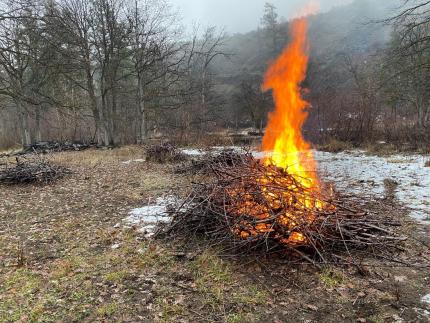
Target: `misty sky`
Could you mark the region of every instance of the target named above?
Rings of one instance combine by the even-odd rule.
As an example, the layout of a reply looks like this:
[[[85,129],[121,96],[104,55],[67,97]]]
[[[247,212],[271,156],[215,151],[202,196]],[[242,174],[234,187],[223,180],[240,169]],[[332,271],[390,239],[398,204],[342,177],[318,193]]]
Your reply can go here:
[[[227,32],[231,33],[238,32],[246,32],[257,28],[259,24],[263,12],[264,4],[267,0],[170,0],[174,8],[179,10],[179,12],[183,18],[183,23],[188,27],[197,22],[204,26],[211,25],[215,25],[221,27],[225,27]],[[302,7],[309,2],[306,0],[269,0],[278,8],[278,12],[281,17],[288,18],[292,17]],[[321,8],[324,12],[335,6],[351,2],[354,0],[320,0]]]

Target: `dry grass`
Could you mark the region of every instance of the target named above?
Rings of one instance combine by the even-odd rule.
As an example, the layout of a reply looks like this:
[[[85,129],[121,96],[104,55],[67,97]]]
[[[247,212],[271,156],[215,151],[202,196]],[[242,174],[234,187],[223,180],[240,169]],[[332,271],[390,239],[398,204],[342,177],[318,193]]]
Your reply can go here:
[[[13,146],[11,147],[0,149],[0,155],[5,154],[5,155],[8,154],[12,154],[21,150],[22,147],[20,146]]]
[[[424,165],[424,167],[430,167],[430,160],[427,160]]]
[[[118,163],[130,160],[131,159],[145,159],[145,149],[141,146],[127,146],[115,149],[92,149],[84,151],[79,153],[71,152],[64,152],[51,155],[52,160],[61,163],[66,163],[72,165],[80,165],[84,164],[90,166],[94,166],[102,164],[113,163]]]

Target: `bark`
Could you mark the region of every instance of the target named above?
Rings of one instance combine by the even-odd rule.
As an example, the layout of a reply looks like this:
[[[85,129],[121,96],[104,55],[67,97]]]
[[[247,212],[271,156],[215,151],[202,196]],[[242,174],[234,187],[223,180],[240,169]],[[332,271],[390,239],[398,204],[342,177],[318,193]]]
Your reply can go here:
[[[138,143],[141,144],[145,143],[147,139],[147,130],[146,113],[145,106],[144,93],[143,82],[141,76],[138,76],[138,107],[140,119],[138,139]]]
[[[89,57],[87,57],[87,64],[86,71],[87,85],[91,108],[94,120],[96,130],[97,142],[100,145],[108,145],[105,134],[106,130],[102,122],[101,117],[100,111],[98,106],[97,99],[95,92],[93,76],[91,71]]]
[[[16,101],[16,106],[18,111],[20,124],[21,140],[23,146],[27,146],[31,144],[32,143],[31,139],[31,135],[29,127],[28,118],[28,114],[27,110],[23,107],[22,103],[18,101]]]
[[[116,122],[117,116],[117,95],[116,80],[115,82],[116,77],[114,74],[111,78],[110,82],[111,96],[111,105],[109,122],[110,128],[109,126],[110,132],[110,141],[111,139],[110,145],[114,145],[116,144],[117,136],[117,120]]]
[[[109,105],[108,98],[108,92],[106,88],[106,84],[104,76],[102,76],[100,84],[101,96],[101,125],[103,129],[103,133],[104,143],[105,146],[111,146],[114,144],[113,135],[113,124],[112,122],[113,118],[112,113],[112,109]]]
[[[41,142],[42,140],[41,128],[41,124],[42,110],[40,106],[37,106],[36,109],[35,117],[35,121],[36,131],[35,129],[36,140],[37,142]]]

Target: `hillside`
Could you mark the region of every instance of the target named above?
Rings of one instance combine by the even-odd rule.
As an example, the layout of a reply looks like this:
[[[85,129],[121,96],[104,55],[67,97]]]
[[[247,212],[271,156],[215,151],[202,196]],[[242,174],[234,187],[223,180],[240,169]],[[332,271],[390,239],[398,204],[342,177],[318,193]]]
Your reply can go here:
[[[391,26],[376,22],[382,19],[388,17],[392,11],[393,5],[387,5],[386,1],[358,0],[348,5],[336,7],[328,12],[315,15],[309,19],[309,36],[313,58],[325,55],[334,55],[338,52],[344,51],[353,52],[364,52],[372,48],[384,46],[390,39]],[[266,41],[267,36],[264,30],[260,29],[244,34],[237,34],[229,36],[226,41],[225,51],[229,53],[233,53],[233,57],[229,59],[220,59],[216,67],[217,71],[221,70],[228,75],[233,75],[240,72],[259,73],[263,72],[267,65],[267,60],[273,57],[267,48]],[[288,41],[288,22],[279,24],[279,47],[283,48]]]

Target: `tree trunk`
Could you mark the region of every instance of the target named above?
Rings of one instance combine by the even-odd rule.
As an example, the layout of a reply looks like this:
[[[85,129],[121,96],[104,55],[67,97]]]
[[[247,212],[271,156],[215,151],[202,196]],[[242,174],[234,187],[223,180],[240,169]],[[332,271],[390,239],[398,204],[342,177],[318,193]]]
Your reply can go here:
[[[113,130],[112,125],[113,127],[112,118],[113,120],[112,111],[112,107],[108,101],[108,94],[107,90],[105,86],[105,80],[102,75],[100,87],[101,93],[101,120],[102,120],[101,124],[103,131],[102,130],[104,141],[104,145],[109,146],[113,145]]]
[[[37,142],[41,142],[42,141],[41,126],[42,108],[38,105],[36,108],[35,120],[36,132],[35,130],[36,136],[36,140]]]
[[[21,136],[21,141],[23,146],[27,146],[31,144],[31,135],[28,122],[28,113],[26,109],[22,106],[21,102],[17,101],[16,102],[15,101],[16,105],[18,111],[20,124]]]
[[[111,105],[109,122],[110,126],[110,141],[111,139],[110,145],[115,145],[117,140],[118,140],[117,135],[117,122],[118,124],[117,117],[117,94],[115,82],[116,77],[112,76],[110,84],[111,94]]]
[[[140,144],[144,144],[146,142],[147,138],[147,128],[146,115],[145,106],[144,93],[143,84],[142,80],[140,76],[138,76],[138,106],[140,119],[138,139],[138,143]]]
[[[88,92],[90,100],[91,108],[94,120],[95,129],[96,137],[97,144],[102,145],[108,145],[106,138],[106,130],[102,121],[100,110],[98,105],[96,96],[95,91],[93,78],[91,70],[89,66],[89,60],[88,65],[86,69],[87,83]]]
[[[200,118],[200,122],[199,127],[201,133],[203,130],[203,125],[206,113],[206,68],[205,66],[202,75],[201,94],[201,101]]]

